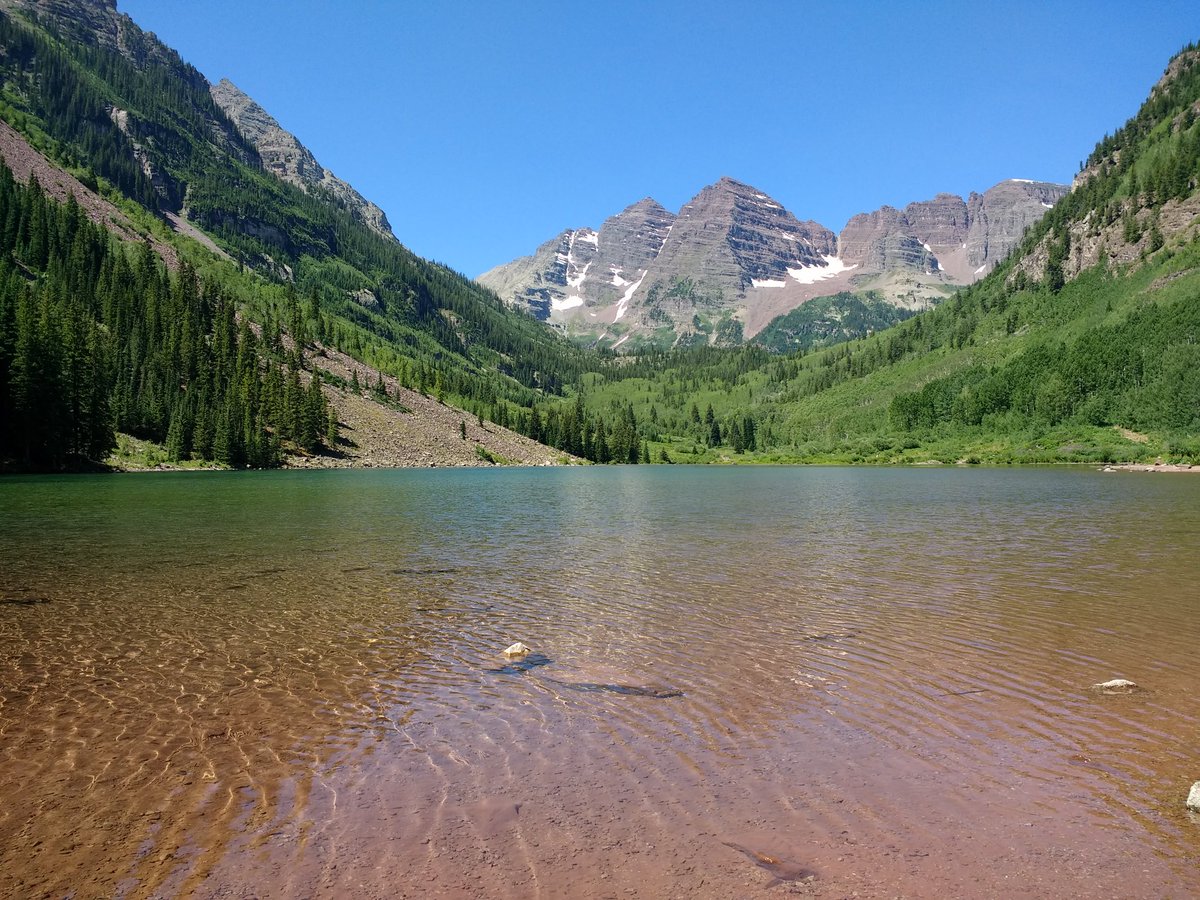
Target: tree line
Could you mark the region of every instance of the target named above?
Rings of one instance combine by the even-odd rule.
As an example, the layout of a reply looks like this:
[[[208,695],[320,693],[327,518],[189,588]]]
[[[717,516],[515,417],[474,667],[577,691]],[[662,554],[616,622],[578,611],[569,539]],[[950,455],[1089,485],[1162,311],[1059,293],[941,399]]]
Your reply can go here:
[[[27,187],[15,181],[10,170],[0,164],[0,434],[0,456],[34,469],[54,469],[104,457],[115,444],[116,430],[165,444],[172,459],[201,458],[233,466],[278,466],[285,446],[311,450],[332,439],[331,416],[316,372],[303,387],[298,353],[271,352],[245,322],[237,322],[234,300],[211,282],[202,283],[185,263],[176,274],[167,271],[147,243],[130,250],[90,221],[72,196],[63,204],[48,197],[34,178]]]

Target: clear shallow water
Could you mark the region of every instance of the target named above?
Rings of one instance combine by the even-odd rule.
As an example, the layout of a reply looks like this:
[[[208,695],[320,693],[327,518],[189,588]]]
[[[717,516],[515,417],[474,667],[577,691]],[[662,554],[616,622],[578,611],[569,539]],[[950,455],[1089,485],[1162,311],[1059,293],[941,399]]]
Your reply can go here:
[[[732,897],[770,886],[822,896],[1190,896],[1200,892],[1200,825],[1182,808],[1189,784],[1200,777],[1200,585],[1200,478],[1058,470],[709,469],[660,468],[187,474],[0,480],[0,879],[0,896],[259,896]],[[514,669],[498,652],[520,639],[550,663]],[[1148,689],[1129,696],[1103,696],[1091,683],[1129,677]]]

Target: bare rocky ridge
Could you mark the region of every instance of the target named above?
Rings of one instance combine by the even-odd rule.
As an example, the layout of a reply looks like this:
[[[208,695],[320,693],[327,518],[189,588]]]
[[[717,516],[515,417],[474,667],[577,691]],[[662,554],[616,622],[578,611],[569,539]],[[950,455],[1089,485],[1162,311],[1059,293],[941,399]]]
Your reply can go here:
[[[209,88],[214,100],[239,130],[258,150],[264,168],[283,180],[296,185],[307,191],[317,188],[327,191],[358,219],[383,236],[395,239],[383,210],[367,200],[350,185],[322,166],[308,149],[294,135],[287,131],[255,101],[226,78]]]
[[[479,281],[499,294],[509,305],[526,311],[543,321],[560,321],[583,316],[595,317],[595,310],[616,305],[659,255],[676,217],[651,198],[644,198],[604,222],[598,233],[588,228],[565,231],[538,247],[534,253],[498,267],[480,276]]]
[[[984,266],[988,271],[1008,255],[1020,241],[1026,229],[1041,218],[1050,208],[1070,190],[1067,186],[1012,178],[993,187],[982,195],[972,194],[969,200],[967,245],[968,263],[973,266]]]
[[[598,254],[611,270],[629,273],[645,269],[658,255],[662,249],[676,217],[652,198],[646,197],[604,222],[599,233]]]
[[[589,235],[590,229],[565,231],[538,247],[534,253],[488,272],[478,280],[498,293],[511,306],[524,311],[544,321],[549,319],[557,306],[562,308],[569,294],[568,265],[574,243],[580,234]]]
[[[74,38],[86,44],[117,51],[130,60],[140,64],[152,60],[175,66],[183,65],[178,54],[144,32],[127,16],[118,12],[116,0],[0,0],[0,9],[30,13],[41,19],[51,20]]]
[[[756,282],[779,281],[787,278],[789,268],[824,265],[824,257],[835,254],[837,240],[834,233],[814,222],[801,223],[778,203],[754,188],[729,178],[722,178],[719,182],[704,189],[682,209],[669,236],[651,270],[654,279],[661,280],[681,272],[701,283],[732,294],[739,293]]]
[[[927,250],[920,239],[911,233],[912,226],[906,214],[886,205],[873,212],[858,214],[850,219],[840,235],[838,243],[839,255],[846,264],[872,271],[884,271],[901,268],[930,273],[937,272],[937,262],[931,250]]]
[[[773,319],[814,298],[844,291],[874,291],[898,307],[922,309],[983,276],[1014,248],[1026,230],[1069,190],[1064,185],[1013,179],[967,199],[946,192],[899,209],[888,206],[852,217],[839,236],[815,222],[802,222],[766,194],[744,183],[725,178],[701,191],[674,216],[648,197],[605,221],[597,233],[587,229],[565,231],[530,255],[484,273],[478,279],[508,302],[581,338],[617,348],[637,336],[657,341],[734,343],[757,333]]]
[[[910,203],[904,208],[904,216],[915,236],[932,247],[936,252],[960,246],[966,239],[969,220],[967,203],[958,194],[940,193],[930,200]]]

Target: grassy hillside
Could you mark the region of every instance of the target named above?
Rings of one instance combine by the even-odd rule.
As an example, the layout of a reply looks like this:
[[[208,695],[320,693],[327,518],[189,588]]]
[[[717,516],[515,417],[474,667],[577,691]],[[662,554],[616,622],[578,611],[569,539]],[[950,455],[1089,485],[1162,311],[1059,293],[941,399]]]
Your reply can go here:
[[[1145,105],[1125,127],[1101,141],[1087,163],[1083,182],[1030,231],[1019,249],[990,276],[931,310],[873,336],[816,352],[772,360],[753,350],[691,352],[640,360],[585,379],[582,390],[591,409],[627,409],[637,420],[651,457],[690,461],[720,460],[892,462],[942,461],[1013,462],[1092,461],[1167,456],[1200,461],[1200,197],[1200,53],[1192,46],[1177,56]]]
[[[802,352],[868,336],[910,318],[915,312],[888,302],[872,291],[860,294],[844,291],[832,296],[815,298],[772,320],[752,341],[776,353]]]

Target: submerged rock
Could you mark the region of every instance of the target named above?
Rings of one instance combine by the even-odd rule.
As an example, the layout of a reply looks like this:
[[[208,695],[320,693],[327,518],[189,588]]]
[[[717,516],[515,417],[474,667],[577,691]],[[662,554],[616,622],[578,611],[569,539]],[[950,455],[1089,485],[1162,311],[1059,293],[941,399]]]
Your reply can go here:
[[[553,681],[556,685],[569,689],[587,693],[606,692],[626,696],[648,697],[656,699],[667,699],[685,696],[679,689],[635,685],[608,683]]]
[[[756,865],[765,870],[771,875],[772,879],[765,887],[769,889],[785,882],[812,882],[818,877],[815,871],[799,863],[755,850],[740,844],[723,840],[724,845],[743,854]]]
[[[1196,781],[1191,788],[1186,803],[1188,809],[1200,813],[1200,781]]]
[[[1094,684],[1092,689],[1107,693],[1130,693],[1140,690],[1139,685],[1132,681],[1124,679],[1113,679],[1103,683]]]
[[[531,652],[531,648],[519,641],[506,648],[503,652],[505,656],[510,658],[527,656]]]
[[[20,597],[8,597],[0,598],[0,604],[18,606],[33,606],[45,604],[50,602],[49,598],[41,597],[30,597],[22,596]]]
[[[553,660],[541,653],[531,652],[527,654],[509,657],[509,662],[504,666],[497,668],[485,669],[484,671],[490,674],[507,675],[522,675],[538,667],[551,664]]]

